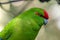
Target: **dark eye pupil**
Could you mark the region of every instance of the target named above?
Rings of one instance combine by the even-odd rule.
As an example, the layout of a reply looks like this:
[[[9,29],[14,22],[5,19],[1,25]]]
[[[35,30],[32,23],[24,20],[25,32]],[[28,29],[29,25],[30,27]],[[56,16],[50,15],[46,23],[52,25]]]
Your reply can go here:
[[[36,15],[40,16],[41,15],[37,12],[36,11]]]
[[[36,12],[36,16],[37,15],[41,17],[43,17],[40,13]]]

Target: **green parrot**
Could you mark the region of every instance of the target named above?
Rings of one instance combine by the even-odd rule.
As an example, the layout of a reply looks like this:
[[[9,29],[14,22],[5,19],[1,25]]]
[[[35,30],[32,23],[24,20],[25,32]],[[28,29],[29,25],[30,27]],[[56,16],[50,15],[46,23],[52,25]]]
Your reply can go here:
[[[19,15],[10,21],[0,33],[0,40],[35,40],[36,37],[43,24],[46,25],[48,21],[48,19],[49,17],[47,12],[43,9],[35,7],[36,8],[32,8],[23,12]]]

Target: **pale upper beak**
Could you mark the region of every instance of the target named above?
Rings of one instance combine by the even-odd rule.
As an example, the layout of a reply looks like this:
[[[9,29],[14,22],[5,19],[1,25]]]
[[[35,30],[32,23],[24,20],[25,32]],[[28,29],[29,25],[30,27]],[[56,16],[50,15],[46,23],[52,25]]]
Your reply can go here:
[[[45,26],[48,22],[48,19],[44,19],[44,24]]]

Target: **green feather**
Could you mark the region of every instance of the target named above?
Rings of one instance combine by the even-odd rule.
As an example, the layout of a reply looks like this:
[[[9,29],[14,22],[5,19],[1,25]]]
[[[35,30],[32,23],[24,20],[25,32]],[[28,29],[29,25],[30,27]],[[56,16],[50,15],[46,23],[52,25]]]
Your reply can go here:
[[[36,37],[40,29],[44,22],[44,18],[41,17],[36,15],[35,12],[37,12],[41,14],[42,15],[44,15],[43,9],[39,8],[32,8],[30,9],[26,11],[25,11],[15,18],[8,23],[2,31],[1,33],[0,31],[0,38],[2,38],[4,40],[35,40]]]

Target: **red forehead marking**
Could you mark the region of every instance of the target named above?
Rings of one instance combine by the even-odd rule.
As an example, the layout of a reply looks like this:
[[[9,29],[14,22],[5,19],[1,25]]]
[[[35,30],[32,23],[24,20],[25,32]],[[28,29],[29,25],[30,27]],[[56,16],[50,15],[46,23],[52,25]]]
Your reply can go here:
[[[46,11],[45,9],[44,12],[44,18],[48,19],[49,17],[47,12]]]

